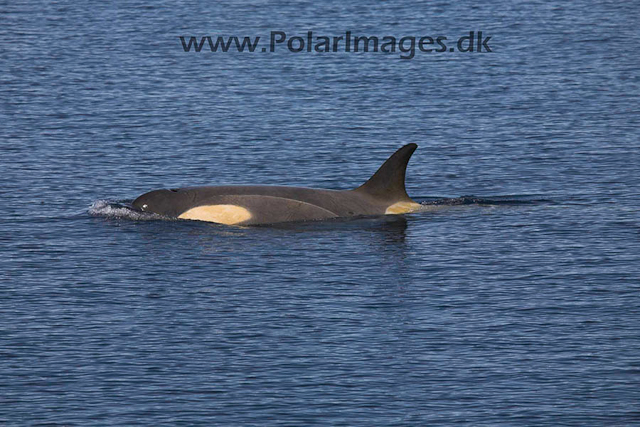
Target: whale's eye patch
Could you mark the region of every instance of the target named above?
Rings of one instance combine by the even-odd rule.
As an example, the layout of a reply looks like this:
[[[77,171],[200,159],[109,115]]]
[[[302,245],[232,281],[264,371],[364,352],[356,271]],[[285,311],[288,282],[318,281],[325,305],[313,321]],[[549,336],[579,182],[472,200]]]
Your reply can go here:
[[[143,204],[141,208],[143,210],[144,210],[149,206],[147,204]]]

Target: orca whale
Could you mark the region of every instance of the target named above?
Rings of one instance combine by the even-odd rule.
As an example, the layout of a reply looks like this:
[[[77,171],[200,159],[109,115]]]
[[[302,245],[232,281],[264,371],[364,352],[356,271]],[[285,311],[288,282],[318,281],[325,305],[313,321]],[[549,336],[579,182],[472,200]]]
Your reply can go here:
[[[371,215],[403,214],[415,211],[421,207],[406,194],[405,179],[407,163],[418,145],[409,144],[402,147],[389,157],[373,176],[362,185],[352,190],[335,190],[280,186],[213,186],[155,190],[144,194],[135,199],[132,204],[134,209],[173,218],[204,221],[230,225],[257,225],[301,221],[311,221]]]

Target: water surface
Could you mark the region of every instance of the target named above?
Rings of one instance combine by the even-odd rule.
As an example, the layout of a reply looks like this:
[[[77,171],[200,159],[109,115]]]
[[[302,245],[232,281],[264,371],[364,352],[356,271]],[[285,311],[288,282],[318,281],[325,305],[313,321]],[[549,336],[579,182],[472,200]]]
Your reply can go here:
[[[29,2],[3,5],[0,48],[0,214],[0,423],[10,426],[39,425],[367,425],[631,425],[639,423],[640,379],[640,217],[637,205],[640,183],[637,30],[638,6],[613,2],[532,3],[406,2],[367,4],[331,1],[319,2],[242,2],[209,4]],[[419,145],[406,174],[409,194],[429,208],[411,215],[321,223],[246,228],[134,217],[120,206],[151,189],[220,184],[273,184],[345,189],[362,184],[393,151],[411,141]],[[367,35],[458,35],[480,30],[492,36],[492,54],[417,54],[411,61],[376,53],[184,53],[178,35],[268,35],[270,30],[304,34],[308,29],[334,36],[349,30]]]

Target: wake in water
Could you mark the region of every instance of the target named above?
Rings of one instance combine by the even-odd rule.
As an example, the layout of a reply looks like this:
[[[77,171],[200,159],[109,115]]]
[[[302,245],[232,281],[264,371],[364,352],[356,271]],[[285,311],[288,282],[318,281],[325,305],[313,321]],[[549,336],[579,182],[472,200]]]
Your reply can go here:
[[[426,206],[454,206],[467,205],[490,206],[510,205],[514,206],[523,205],[528,205],[549,204],[554,202],[548,199],[538,198],[534,196],[524,195],[485,196],[481,197],[469,195],[453,198],[418,197],[415,199],[422,199],[421,205]]]

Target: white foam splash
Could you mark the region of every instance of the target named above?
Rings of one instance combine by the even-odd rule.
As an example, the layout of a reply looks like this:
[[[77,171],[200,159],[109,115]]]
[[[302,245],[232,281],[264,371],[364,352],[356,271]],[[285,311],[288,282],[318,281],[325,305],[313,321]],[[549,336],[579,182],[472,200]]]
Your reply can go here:
[[[97,200],[89,207],[88,211],[89,215],[114,219],[146,220],[151,220],[166,219],[159,215],[150,213],[140,212],[119,203],[106,200]]]

